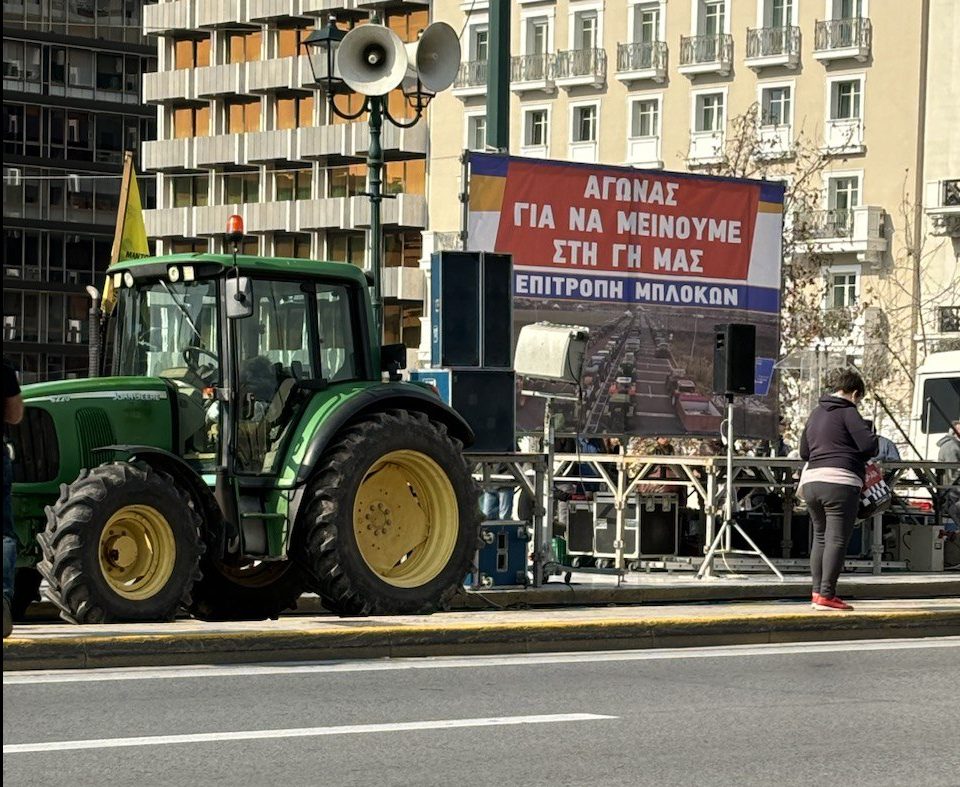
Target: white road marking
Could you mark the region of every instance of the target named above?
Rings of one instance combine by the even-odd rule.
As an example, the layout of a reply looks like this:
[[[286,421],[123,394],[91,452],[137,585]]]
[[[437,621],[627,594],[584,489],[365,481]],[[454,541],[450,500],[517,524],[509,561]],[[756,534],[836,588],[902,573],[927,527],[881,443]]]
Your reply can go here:
[[[757,656],[798,655],[816,653],[960,648],[960,637],[838,641],[664,649],[503,655],[499,656],[425,657],[332,661],[315,663],[283,663],[113,668],[101,669],[4,672],[3,686],[142,680],[311,674],[455,668],[519,667],[586,662],[620,662]]]
[[[248,740],[257,740],[354,734],[465,728],[605,720],[619,718],[614,716],[583,713],[560,714],[444,720],[281,729],[133,737],[46,742],[3,745],[3,755],[41,752],[114,748]]]

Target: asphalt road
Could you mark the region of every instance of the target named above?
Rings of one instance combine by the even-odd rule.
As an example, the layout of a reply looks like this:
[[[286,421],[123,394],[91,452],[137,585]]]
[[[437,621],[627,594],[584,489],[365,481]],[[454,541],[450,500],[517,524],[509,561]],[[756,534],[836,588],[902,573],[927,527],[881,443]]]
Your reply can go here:
[[[960,759],[955,739],[960,638],[934,640],[801,644],[655,651],[344,662],[322,664],[149,668],[48,673],[5,673],[3,692],[3,777],[5,785],[97,785],[111,783],[146,785],[403,785],[726,785],[957,785]]]

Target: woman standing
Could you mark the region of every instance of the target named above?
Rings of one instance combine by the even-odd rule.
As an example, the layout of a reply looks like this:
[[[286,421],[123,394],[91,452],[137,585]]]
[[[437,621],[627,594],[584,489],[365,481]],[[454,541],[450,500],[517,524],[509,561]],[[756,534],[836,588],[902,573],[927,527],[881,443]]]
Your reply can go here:
[[[866,462],[878,452],[877,438],[856,409],[865,392],[864,380],[857,372],[850,370],[837,370],[828,377],[828,387],[833,393],[822,397],[806,423],[801,439],[800,456],[806,461],[797,493],[806,501],[814,533],[814,540],[811,550],[811,571],[813,583],[812,605],[816,610],[849,610],[853,608],[836,596],[836,584],[843,565],[847,547],[856,519],[860,495],[864,480]]]

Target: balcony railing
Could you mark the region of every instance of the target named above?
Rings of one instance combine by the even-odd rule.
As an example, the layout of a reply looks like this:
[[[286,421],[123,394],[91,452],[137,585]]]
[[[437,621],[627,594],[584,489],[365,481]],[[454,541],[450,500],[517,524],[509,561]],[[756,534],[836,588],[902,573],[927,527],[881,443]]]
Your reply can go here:
[[[460,67],[456,78],[453,85],[454,89],[458,89],[476,87],[486,87],[488,76],[488,60],[476,60],[462,63]]]
[[[849,209],[828,209],[830,210],[810,211],[799,214],[795,220],[794,231],[797,237],[814,240],[825,239],[848,238],[852,237],[853,223],[853,212]]]
[[[960,237],[960,179],[955,178],[927,182],[926,187],[926,195],[924,209],[930,221],[931,234],[942,236]]]
[[[511,61],[511,82],[541,82],[550,81],[554,78],[555,62],[555,56],[546,53],[514,56]]]
[[[858,17],[821,21],[817,21],[815,29],[815,43],[814,48],[817,53],[840,53],[845,57],[848,53],[859,58],[868,57],[872,42],[872,26],[869,18]]]
[[[561,51],[556,54],[554,76],[560,82],[591,84],[603,83],[606,78],[607,59],[605,50],[597,48],[589,48]]]
[[[772,27],[752,29],[748,29],[747,38],[747,60],[763,60],[770,59],[785,63],[795,63],[799,58],[801,42],[800,27]]]
[[[690,73],[697,71],[728,71],[732,64],[733,54],[733,37],[727,33],[717,35],[681,36],[680,67]]]
[[[938,324],[939,332],[944,333],[949,333],[960,332],[960,306],[938,307]]]
[[[663,72],[666,68],[667,54],[667,42],[657,41],[655,42],[644,42],[622,43],[618,44],[617,57],[617,72],[638,72],[651,70],[659,72]]]

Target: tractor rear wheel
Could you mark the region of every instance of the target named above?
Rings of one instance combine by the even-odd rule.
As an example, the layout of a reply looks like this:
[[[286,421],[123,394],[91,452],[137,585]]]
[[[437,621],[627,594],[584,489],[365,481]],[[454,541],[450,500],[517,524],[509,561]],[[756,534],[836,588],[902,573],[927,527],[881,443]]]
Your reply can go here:
[[[286,610],[296,608],[297,599],[304,593],[306,581],[302,568],[292,561],[256,562],[235,566],[205,557],[201,563],[202,578],[194,585],[189,612],[197,618],[210,621],[275,619]]]
[[[462,455],[462,445],[441,425],[422,413],[392,410],[373,415],[347,428],[326,453],[305,496],[304,507],[294,535],[300,560],[304,562],[324,606],[341,615],[415,614],[445,609],[471,569],[479,539],[480,515],[478,491]]]
[[[174,479],[145,465],[116,462],[85,470],[71,485],[62,485],[60,498],[54,506],[46,508],[47,526],[37,537],[44,557],[37,567],[49,584],[48,594],[64,619],[76,623],[172,620],[180,607],[189,605],[191,588],[200,575],[199,562],[203,549],[200,534],[202,523],[189,497],[177,488]]]

